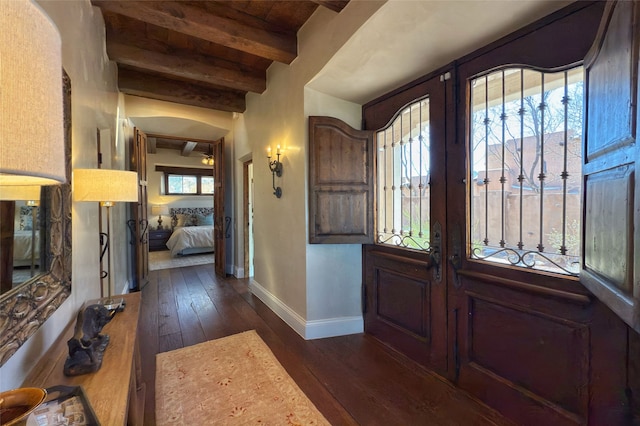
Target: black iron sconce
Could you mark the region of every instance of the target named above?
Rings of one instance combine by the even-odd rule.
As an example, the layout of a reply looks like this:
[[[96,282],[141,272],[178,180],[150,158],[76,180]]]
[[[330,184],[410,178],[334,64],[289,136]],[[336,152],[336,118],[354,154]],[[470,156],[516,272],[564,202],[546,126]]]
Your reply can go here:
[[[280,145],[277,145],[276,152],[277,159],[272,161],[271,147],[268,147],[268,152],[267,157],[269,161],[269,168],[272,173],[272,185],[274,190],[273,194],[278,198],[280,198],[282,194],[282,189],[275,186],[275,176],[282,177],[283,166],[280,160],[281,151],[280,149]]]

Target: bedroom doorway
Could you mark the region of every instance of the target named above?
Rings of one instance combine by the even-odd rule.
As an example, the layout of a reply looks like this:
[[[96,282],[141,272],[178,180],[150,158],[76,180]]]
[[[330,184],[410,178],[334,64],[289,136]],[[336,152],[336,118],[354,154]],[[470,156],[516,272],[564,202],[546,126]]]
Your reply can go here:
[[[252,159],[243,163],[243,192],[244,200],[243,204],[244,208],[244,266],[244,276],[250,278],[254,276],[254,251],[253,228],[253,207],[254,193],[253,170]]]

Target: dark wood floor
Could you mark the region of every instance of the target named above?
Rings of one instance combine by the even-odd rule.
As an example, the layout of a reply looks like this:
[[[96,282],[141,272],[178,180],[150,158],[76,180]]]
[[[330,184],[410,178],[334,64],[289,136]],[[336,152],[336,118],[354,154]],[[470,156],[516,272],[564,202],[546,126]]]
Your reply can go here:
[[[215,277],[212,264],[165,270],[151,271],[149,283],[143,289],[139,336],[142,361],[142,374],[147,389],[145,405],[145,425],[155,425],[155,354],[249,330],[254,328],[298,385],[333,425],[507,425],[508,421],[440,378],[429,373],[401,355],[389,349],[370,336],[363,334],[309,341],[305,341],[248,291],[248,280]]]

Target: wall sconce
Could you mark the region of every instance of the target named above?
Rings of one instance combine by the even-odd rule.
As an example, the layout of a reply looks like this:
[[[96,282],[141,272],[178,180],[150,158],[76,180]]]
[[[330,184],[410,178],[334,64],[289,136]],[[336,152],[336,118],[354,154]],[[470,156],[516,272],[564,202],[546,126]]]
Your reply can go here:
[[[283,166],[280,161],[280,157],[281,153],[280,145],[277,145],[276,152],[277,159],[272,161],[271,160],[272,156],[271,152],[271,148],[269,145],[267,152],[268,152],[267,157],[269,161],[269,168],[272,173],[272,184],[274,191],[274,195],[278,198],[280,198],[282,194],[282,189],[275,186],[275,176],[282,177]]]
[[[101,271],[101,279],[107,277],[107,283],[108,297],[104,299],[104,291],[101,284],[101,302],[107,309],[114,310],[120,308],[123,298],[113,299],[111,293],[111,260],[109,243],[110,233],[110,209],[117,202],[138,202],[138,172],[120,170],[98,169],[74,169],[73,174],[73,196],[75,201],[92,202],[100,202],[100,206],[106,208],[106,233],[101,233],[100,238],[101,251],[100,258],[101,263],[105,252],[107,253],[107,271]]]

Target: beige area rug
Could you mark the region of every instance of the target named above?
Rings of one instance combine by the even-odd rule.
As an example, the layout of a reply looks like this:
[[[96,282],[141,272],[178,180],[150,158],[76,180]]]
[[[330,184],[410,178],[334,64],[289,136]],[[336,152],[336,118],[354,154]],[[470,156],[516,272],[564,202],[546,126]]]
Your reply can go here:
[[[156,355],[156,425],[202,425],[206,424],[229,425],[261,424],[266,425],[330,425],[327,421],[296,384],[255,331],[246,332]]]
[[[171,257],[170,251],[155,251],[153,252],[149,252],[149,267],[150,271],[157,270],[175,268],[199,265],[204,264],[214,264],[214,253],[198,254],[174,257]]]

